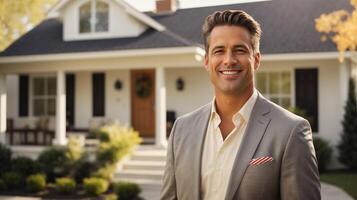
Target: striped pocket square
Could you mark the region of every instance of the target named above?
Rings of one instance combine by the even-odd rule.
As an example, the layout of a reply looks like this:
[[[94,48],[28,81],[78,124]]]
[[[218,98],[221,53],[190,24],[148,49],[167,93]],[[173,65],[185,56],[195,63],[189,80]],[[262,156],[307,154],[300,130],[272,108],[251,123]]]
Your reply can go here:
[[[273,161],[273,158],[270,156],[265,156],[263,157],[255,158],[250,161],[249,164],[250,165],[259,165],[267,163]]]

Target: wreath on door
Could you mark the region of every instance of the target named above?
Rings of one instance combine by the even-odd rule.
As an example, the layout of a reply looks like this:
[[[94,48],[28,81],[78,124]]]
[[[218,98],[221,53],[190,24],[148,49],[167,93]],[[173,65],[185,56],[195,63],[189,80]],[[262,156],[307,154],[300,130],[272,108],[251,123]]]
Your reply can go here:
[[[147,75],[142,75],[136,79],[135,86],[136,94],[138,97],[145,98],[151,95],[152,85],[150,77],[146,76]]]

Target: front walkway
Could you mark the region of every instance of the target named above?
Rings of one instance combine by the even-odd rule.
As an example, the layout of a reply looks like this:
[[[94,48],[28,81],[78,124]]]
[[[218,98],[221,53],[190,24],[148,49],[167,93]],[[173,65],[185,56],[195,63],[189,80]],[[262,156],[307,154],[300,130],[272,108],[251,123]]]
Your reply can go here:
[[[322,183],[321,194],[322,192],[322,200],[353,200],[353,198],[347,194],[342,190],[332,185],[326,184],[327,183]],[[159,195],[160,191],[157,189],[152,190],[146,189],[147,190],[144,189],[141,196],[145,196],[147,200],[159,200]],[[12,197],[2,196],[1,195],[0,200],[40,200],[40,198],[36,198],[18,197]]]
[[[321,188],[322,186],[321,190],[322,196],[322,200],[353,200],[353,198],[341,189],[337,187],[326,183],[322,183]]]

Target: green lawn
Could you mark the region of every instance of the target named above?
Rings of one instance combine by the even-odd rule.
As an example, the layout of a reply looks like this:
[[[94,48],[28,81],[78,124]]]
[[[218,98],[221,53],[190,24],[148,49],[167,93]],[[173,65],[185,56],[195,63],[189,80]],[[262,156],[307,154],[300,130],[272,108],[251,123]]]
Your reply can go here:
[[[357,172],[348,172],[343,171],[339,172],[328,172],[321,174],[320,173],[320,177],[321,181],[334,185],[338,186],[339,187],[345,191],[355,199],[357,199]]]

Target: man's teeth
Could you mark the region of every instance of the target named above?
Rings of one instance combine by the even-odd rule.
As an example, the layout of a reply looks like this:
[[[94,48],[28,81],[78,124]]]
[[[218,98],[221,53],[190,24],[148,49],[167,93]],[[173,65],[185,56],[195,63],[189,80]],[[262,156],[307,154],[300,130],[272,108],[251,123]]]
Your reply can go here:
[[[237,74],[240,72],[238,71],[223,71],[220,73],[227,75],[232,75]]]

